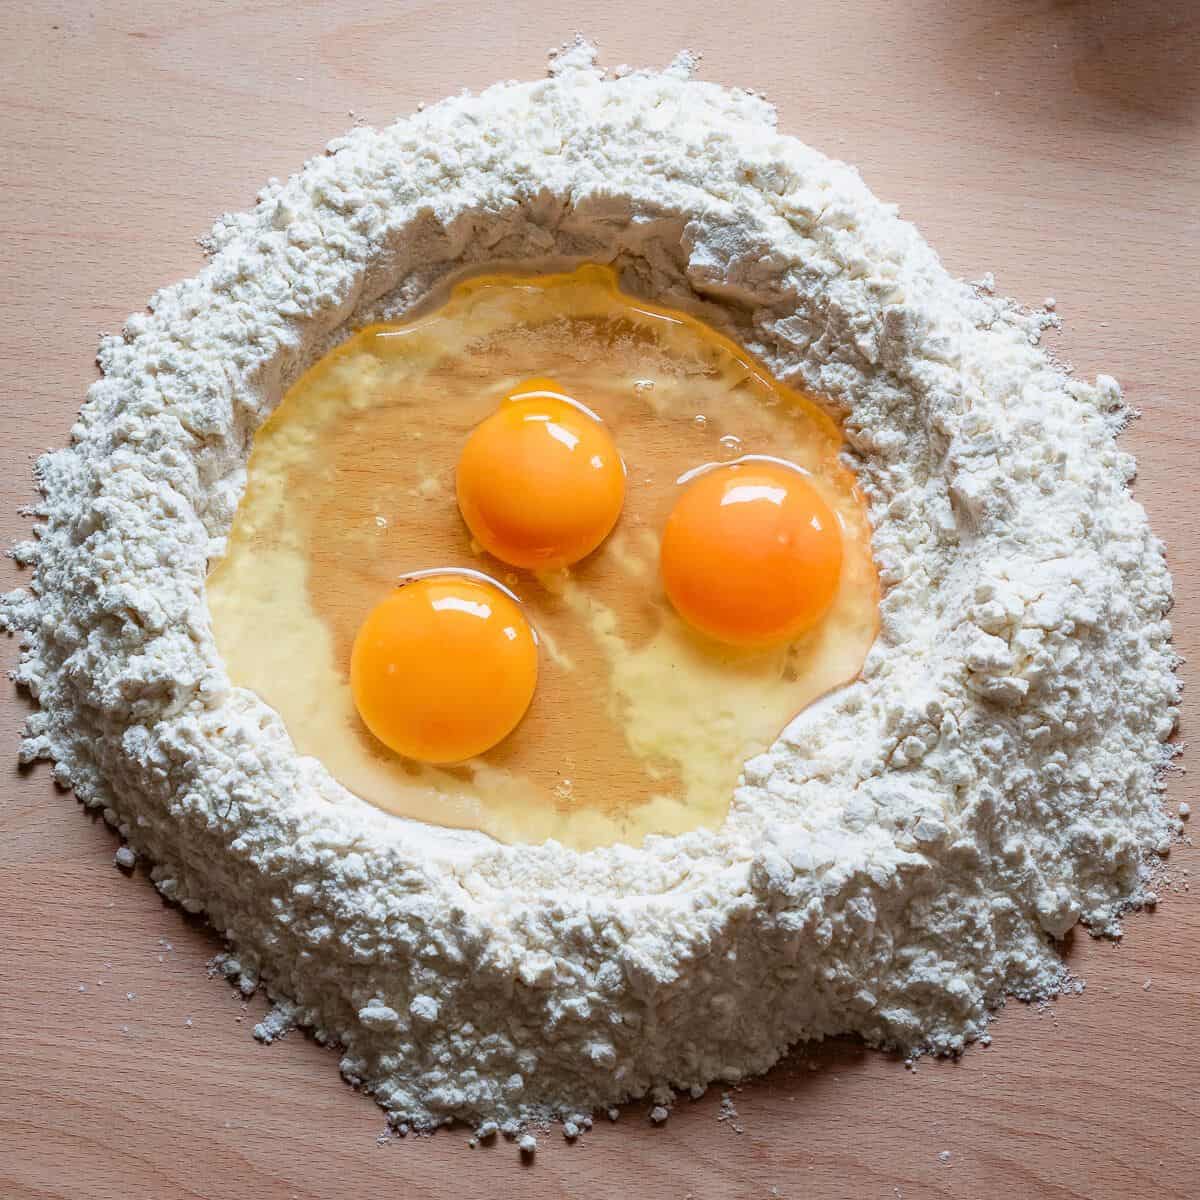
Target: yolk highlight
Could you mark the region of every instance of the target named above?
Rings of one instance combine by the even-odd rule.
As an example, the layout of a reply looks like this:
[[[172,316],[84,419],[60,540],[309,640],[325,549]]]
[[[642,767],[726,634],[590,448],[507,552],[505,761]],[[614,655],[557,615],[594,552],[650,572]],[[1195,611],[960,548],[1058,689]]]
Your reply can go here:
[[[782,464],[748,459],[703,472],[689,484],[667,519],[661,547],[661,570],[666,593],[681,617],[696,629],[720,641],[740,646],[766,646],[791,640],[815,626],[830,608],[839,584],[843,556],[842,533],[837,518],[801,470]]]
[[[488,552],[511,566],[534,569],[555,568],[575,563],[596,549],[616,524],[624,499],[626,469],[604,424],[587,409],[572,400],[551,380],[534,379],[526,382],[472,432],[463,449],[456,472],[457,498],[462,515],[475,540]]]
[[[352,649],[350,679],[355,704],[364,723],[377,738],[395,752],[425,763],[457,763],[490,749],[515,729],[531,702],[538,674],[537,639],[516,602],[498,586],[470,576],[449,573],[413,579],[371,610],[359,630]]]

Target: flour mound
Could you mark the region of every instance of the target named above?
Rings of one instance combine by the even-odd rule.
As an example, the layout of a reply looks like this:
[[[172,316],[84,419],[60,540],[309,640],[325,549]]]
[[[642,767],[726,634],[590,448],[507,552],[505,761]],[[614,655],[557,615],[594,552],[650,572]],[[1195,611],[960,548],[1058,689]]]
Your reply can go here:
[[[451,99],[381,131],[357,128],[285,183],[270,183],[252,212],[218,221],[200,274],[160,293],[99,349],[103,378],[92,387],[67,448],[40,459],[41,535],[15,552],[35,568],[30,589],[6,597],[2,613],[25,647],[15,678],[37,698],[21,757],[53,760],[55,777],[120,829],[165,896],[207,917],[230,940],[245,987],[261,980],[292,1021],[343,1047],[342,1070],[407,1125],[539,1119],[764,1071],[796,1040],[852,1032],[881,1047],[954,1053],[979,1035],[1005,994],[1046,998],[1065,980],[1055,942],[1080,920],[1103,932],[1144,895],[1147,860],[1173,833],[1158,793],[1178,696],[1166,617],[1172,590],[1161,547],[1126,487],[1135,465],[1113,442],[1126,413],[1114,381],[1070,379],[1036,344],[1046,321],[950,278],[917,232],[871,195],[853,170],[775,132],[773,111],[756,96],[691,80],[692,59],[607,80],[585,46],[561,56],[553,78]],[[750,348],[784,381],[827,397],[842,418],[871,513],[884,592],[881,633],[860,680],[802,713],[767,753],[749,763],[722,828],[579,854],[555,845],[509,846],[394,819],[346,793],[315,760],[298,757],[279,718],[252,694],[231,686],[211,636],[203,579],[222,549],[243,487],[250,439],[300,371],[355,325],[406,313],[454,274],[501,262],[545,266],[588,260],[615,263],[627,290],[693,310]]]

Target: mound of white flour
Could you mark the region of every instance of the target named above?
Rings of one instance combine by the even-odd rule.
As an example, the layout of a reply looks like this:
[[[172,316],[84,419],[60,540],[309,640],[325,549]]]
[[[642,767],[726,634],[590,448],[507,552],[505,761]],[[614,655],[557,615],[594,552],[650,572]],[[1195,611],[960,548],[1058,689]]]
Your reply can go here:
[[[30,590],[6,597],[2,612],[25,646],[16,677],[37,699],[22,757],[53,759],[56,778],[105,815],[148,861],[162,894],[207,917],[231,942],[245,980],[263,982],[291,1018],[344,1047],[343,1072],[409,1124],[535,1118],[762,1072],[795,1040],[847,1032],[907,1051],[956,1052],[978,1035],[1004,995],[1049,996],[1065,977],[1054,941],[1081,920],[1102,931],[1143,894],[1147,860],[1172,834],[1158,791],[1178,696],[1166,617],[1172,589],[1160,545],[1126,488],[1135,464],[1113,444],[1125,414],[1115,382],[1071,380],[1037,346],[1041,320],[950,278],[919,234],[869,193],[853,170],[775,132],[772,109],[756,97],[689,80],[689,64],[606,80],[579,46],[558,60],[554,78],[452,99],[381,131],[356,129],[286,183],[271,182],[253,212],[218,222],[200,275],[161,292],[99,351],[102,369],[66,448],[40,460],[41,536],[16,551],[35,568]],[[615,262],[628,290],[692,308],[756,352],[780,378],[828,398],[843,417],[875,526],[874,548],[885,588],[882,630],[861,680],[800,715],[769,753],[751,762],[722,829],[579,854],[556,845],[510,846],[399,821],[346,793],[315,760],[298,758],[278,717],[251,693],[231,687],[211,637],[203,581],[231,526],[252,436],[301,369],[355,324],[404,313],[453,273],[498,261]]]

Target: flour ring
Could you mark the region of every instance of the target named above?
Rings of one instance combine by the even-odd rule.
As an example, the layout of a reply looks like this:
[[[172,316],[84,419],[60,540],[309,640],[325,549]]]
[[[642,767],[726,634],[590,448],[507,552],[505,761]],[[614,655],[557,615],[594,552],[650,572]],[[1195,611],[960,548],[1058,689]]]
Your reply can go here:
[[[34,588],[5,598],[3,619],[25,639],[17,677],[39,700],[21,754],[55,761],[56,778],[105,814],[153,869],[161,893],[208,918],[233,944],[237,974],[265,985],[280,1005],[273,1030],[297,1022],[344,1046],[342,1070],[408,1123],[552,1116],[764,1071],[797,1039],[852,1032],[877,1045],[955,1053],[981,1033],[1004,995],[1051,996],[1066,978],[1052,941],[1081,919],[1103,931],[1144,894],[1147,857],[1172,836],[1158,793],[1178,694],[1166,615],[1171,589],[1160,546],[1126,488],[1134,464],[1113,442],[1125,413],[1115,383],[1071,380],[1035,343],[1048,320],[951,279],[919,235],[869,193],[855,172],[774,131],[772,110],[757,97],[691,81],[684,65],[609,81],[577,47],[550,80],[456,98],[382,131],[356,129],[284,184],[271,183],[253,212],[217,222],[202,273],[161,293],[100,349],[102,371],[65,449],[39,462],[46,527],[16,553],[36,566]],[[408,313],[451,276],[495,263],[614,262],[629,290],[695,310],[754,351],[778,377],[827,397],[843,418],[875,528],[875,552],[886,588],[881,635],[860,681],[805,711],[768,753],[751,762],[722,828],[578,854],[558,846],[507,846],[400,822],[349,795],[315,760],[298,758],[278,717],[250,693],[231,687],[209,630],[203,580],[232,523],[253,434],[300,371],[355,326]]]

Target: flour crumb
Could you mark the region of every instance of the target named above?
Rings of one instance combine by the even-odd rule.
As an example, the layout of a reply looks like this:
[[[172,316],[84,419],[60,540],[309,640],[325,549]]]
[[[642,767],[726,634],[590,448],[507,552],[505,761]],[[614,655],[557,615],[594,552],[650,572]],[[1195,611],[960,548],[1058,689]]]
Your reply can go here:
[[[132,870],[136,863],[136,856],[134,852],[126,846],[119,847],[114,855],[114,862],[117,867],[124,870]]]
[[[296,1013],[294,1006],[287,1004],[275,1004],[265,1018],[254,1026],[252,1033],[255,1039],[265,1044],[270,1044],[283,1038],[295,1027]]]
[[[718,1122],[727,1123],[735,1133],[740,1134],[744,1132],[744,1128],[739,1122],[739,1114],[732,1096],[729,1092],[724,1092],[721,1096],[717,1118]]]

